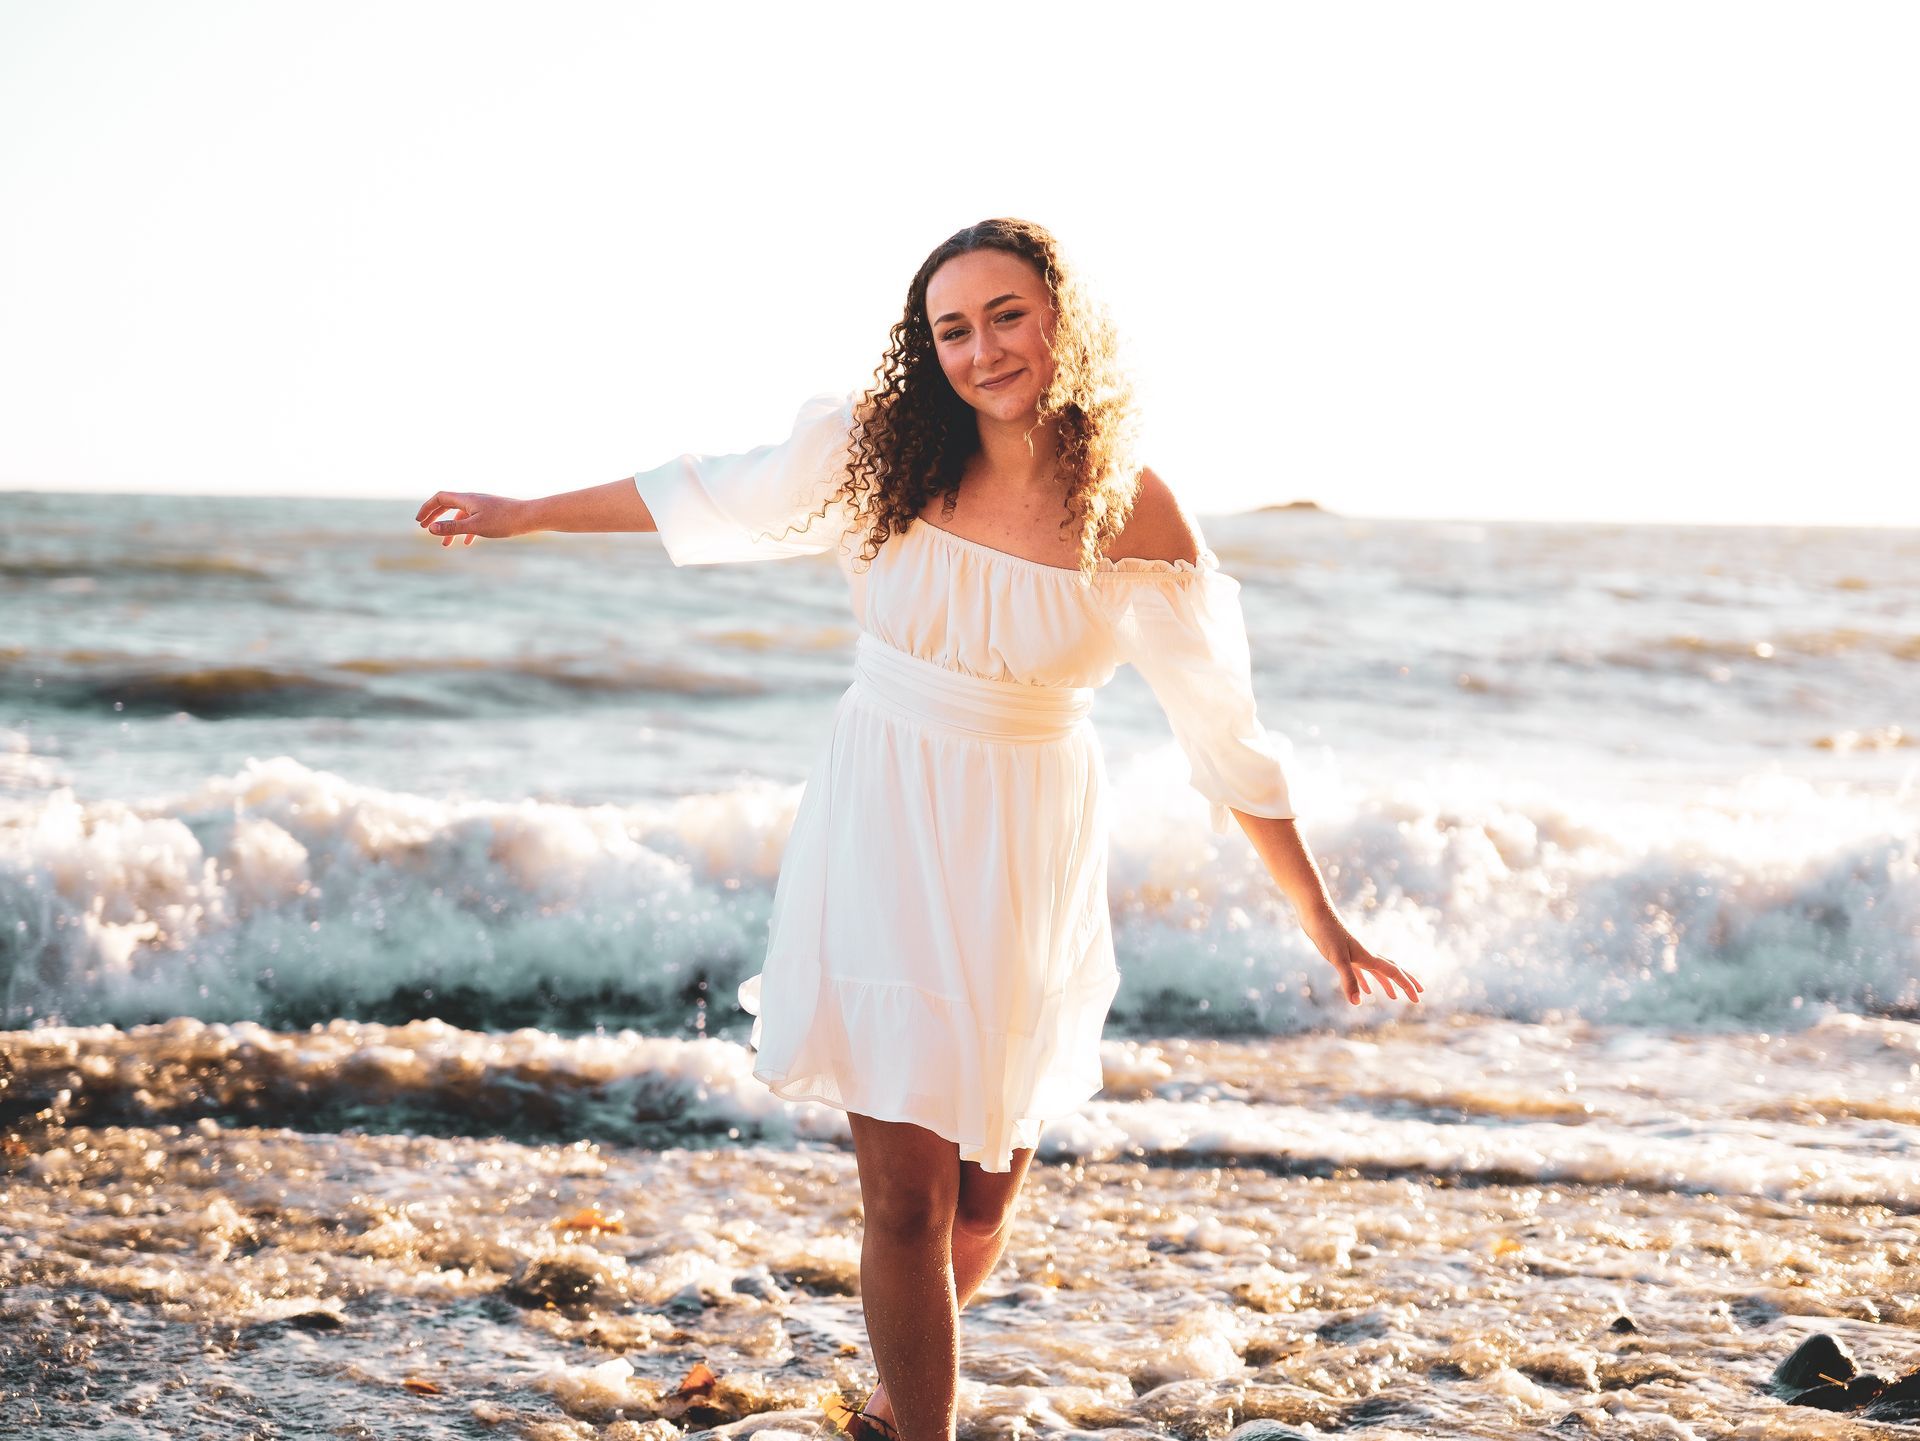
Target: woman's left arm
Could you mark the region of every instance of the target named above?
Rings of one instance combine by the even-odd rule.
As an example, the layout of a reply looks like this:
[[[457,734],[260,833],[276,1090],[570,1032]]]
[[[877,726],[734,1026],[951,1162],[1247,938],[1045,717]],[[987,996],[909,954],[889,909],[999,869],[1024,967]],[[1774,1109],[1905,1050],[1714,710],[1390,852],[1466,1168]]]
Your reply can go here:
[[[1277,884],[1287,896],[1305,933],[1338,974],[1349,1002],[1358,1005],[1361,992],[1372,992],[1366,977],[1370,973],[1378,979],[1389,998],[1394,998],[1397,983],[1404,998],[1418,1002],[1423,986],[1397,964],[1372,954],[1350,933],[1327,892],[1325,882],[1293,818],[1270,818],[1232,809],[1232,813]]]

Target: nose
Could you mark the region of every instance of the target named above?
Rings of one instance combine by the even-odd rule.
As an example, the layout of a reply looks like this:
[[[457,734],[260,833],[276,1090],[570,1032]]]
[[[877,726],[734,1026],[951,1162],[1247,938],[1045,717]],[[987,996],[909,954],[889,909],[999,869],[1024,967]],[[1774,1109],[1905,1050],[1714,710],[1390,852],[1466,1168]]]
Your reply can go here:
[[[1004,349],[989,327],[976,332],[975,357],[975,365],[977,370],[984,372],[992,371],[1000,356],[1004,353]]]

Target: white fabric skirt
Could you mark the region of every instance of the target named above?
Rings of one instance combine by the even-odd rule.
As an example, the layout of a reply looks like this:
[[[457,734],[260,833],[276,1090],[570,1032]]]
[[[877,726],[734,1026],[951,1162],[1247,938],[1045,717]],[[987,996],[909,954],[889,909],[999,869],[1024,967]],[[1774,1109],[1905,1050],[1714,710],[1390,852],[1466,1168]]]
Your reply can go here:
[[[1118,985],[1107,896],[1108,790],[1102,750],[1090,719],[1092,689],[1036,686],[951,671],[860,634],[853,676],[803,792],[780,868],[764,968],[739,986],[739,1004],[753,1015],[754,1076],[785,1099],[816,1101],[882,1120],[912,1122],[959,1144],[959,1157],[996,1173],[1010,1170],[1012,1151],[1036,1146],[1044,1120],[1071,1113],[1102,1087],[1098,1044]]]

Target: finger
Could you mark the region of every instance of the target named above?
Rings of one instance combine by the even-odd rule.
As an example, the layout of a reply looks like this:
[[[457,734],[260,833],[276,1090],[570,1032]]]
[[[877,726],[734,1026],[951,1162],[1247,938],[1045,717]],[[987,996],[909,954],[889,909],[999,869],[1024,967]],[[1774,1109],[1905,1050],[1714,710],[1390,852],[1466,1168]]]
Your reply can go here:
[[[1371,961],[1385,984],[1397,981],[1407,999],[1417,999],[1416,992],[1422,989],[1417,981],[1400,966],[1384,958],[1372,957]]]
[[[1369,972],[1380,982],[1384,991],[1390,996],[1392,995],[1392,978],[1390,974],[1390,963],[1383,962],[1380,958],[1367,954],[1362,960],[1356,963],[1357,968],[1364,967],[1360,974],[1364,977]]]
[[[470,547],[475,543],[476,535],[469,533],[465,537],[465,545]]]
[[[436,520],[428,526],[430,532],[437,535],[448,536],[465,533],[471,530],[477,522],[477,516],[475,512],[461,510],[452,519]]]
[[[440,492],[428,507],[423,507],[420,518],[422,524],[427,524],[450,511],[456,516],[472,515],[478,508],[477,498],[469,494]]]
[[[431,499],[421,506],[416,515],[416,520],[423,524],[446,510],[459,510],[466,498],[463,494],[437,491]]]

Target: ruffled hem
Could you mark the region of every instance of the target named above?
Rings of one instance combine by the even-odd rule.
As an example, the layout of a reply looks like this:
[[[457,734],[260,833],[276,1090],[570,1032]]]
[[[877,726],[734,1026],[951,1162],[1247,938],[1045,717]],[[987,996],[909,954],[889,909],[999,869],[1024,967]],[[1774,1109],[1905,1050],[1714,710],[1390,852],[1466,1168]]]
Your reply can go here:
[[[1050,997],[1043,1028],[1032,1034],[980,1026],[962,1002],[903,983],[824,978],[837,1003],[797,1027],[801,1034],[765,1037],[760,972],[741,983],[736,994],[742,1009],[756,1017],[748,1045],[754,1054],[753,1076],[786,1101],[811,1101],[882,1120],[915,1124],[958,1145],[960,1158],[997,1174],[1011,1170],[1012,1151],[1036,1147],[1044,1122],[1073,1114],[1105,1084],[1097,1046],[1121,976],[1115,969],[1094,976]]]
[[[1045,1116],[1024,1116],[1012,1122],[1003,1135],[990,1142],[951,1135],[943,1121],[925,1114],[896,1113],[888,1106],[866,1102],[847,1091],[837,1078],[823,1073],[793,1077],[755,1070],[753,1077],[767,1085],[774,1095],[789,1102],[815,1102],[882,1121],[914,1124],[958,1145],[958,1160],[978,1164],[985,1172],[1005,1174],[1011,1170],[1012,1151],[1036,1149],[1045,1122],[1073,1114],[1098,1088],[1065,1109]]]
[[[1217,570],[1221,567],[1217,556],[1210,548],[1202,547],[1196,561],[1154,559],[1139,557],[1100,558],[1099,567],[1103,573],[1132,574],[1197,574],[1204,570]]]

